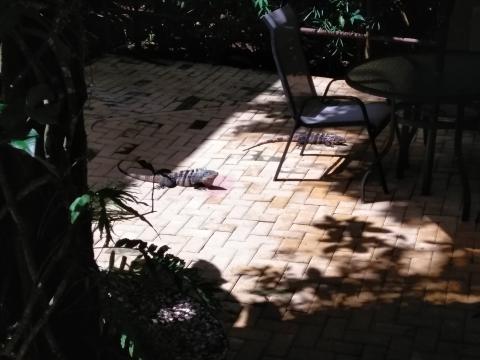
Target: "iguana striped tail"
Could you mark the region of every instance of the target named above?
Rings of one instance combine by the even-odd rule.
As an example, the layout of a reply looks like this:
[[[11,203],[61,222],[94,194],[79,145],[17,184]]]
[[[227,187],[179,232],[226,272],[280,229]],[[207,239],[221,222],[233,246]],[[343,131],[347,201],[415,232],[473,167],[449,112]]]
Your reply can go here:
[[[296,142],[300,145],[304,145],[305,143],[312,144],[322,144],[331,147],[337,145],[345,145],[346,141],[345,137],[333,134],[323,133],[312,133],[308,138],[308,134],[294,134],[292,141]],[[244,150],[247,151],[255,147],[271,143],[282,142],[288,142],[288,136],[281,136],[258,143]]]
[[[176,172],[172,172],[167,169],[154,170],[151,166],[152,175],[130,174],[120,166],[123,160],[116,165],[120,172],[127,176],[138,180],[156,183],[161,188],[167,187],[172,188],[176,186],[191,187],[199,188],[212,186],[215,179],[218,175],[218,172],[201,168],[183,170]],[[143,168],[145,168],[146,161],[138,161]]]
[[[126,170],[121,167],[121,164],[126,160],[121,160],[117,163],[117,167],[120,172],[126,176],[138,180],[148,182],[156,183],[158,187],[163,188],[165,187],[172,188],[176,186],[176,181],[169,176],[170,170],[162,169],[157,172],[147,175],[143,174],[138,174],[130,173]]]

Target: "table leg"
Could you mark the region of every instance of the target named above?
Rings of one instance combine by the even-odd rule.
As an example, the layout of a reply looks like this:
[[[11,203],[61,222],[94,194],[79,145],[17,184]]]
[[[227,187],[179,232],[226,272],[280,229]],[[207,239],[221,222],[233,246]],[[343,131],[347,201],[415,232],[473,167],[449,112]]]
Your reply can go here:
[[[404,171],[409,165],[409,147],[417,129],[407,123],[412,123],[410,118],[414,117],[413,118],[413,124],[419,120],[420,114],[420,107],[416,105],[408,106],[404,111],[404,120],[407,124],[402,124],[400,130],[397,130],[397,134],[399,145],[399,150],[397,162],[396,174],[397,178],[401,179],[404,175]]]
[[[470,187],[467,170],[464,164],[462,150],[462,136],[463,132],[464,110],[464,105],[459,103],[457,113],[457,119],[455,129],[455,142],[454,146],[455,156],[456,161],[459,171],[462,187],[462,198],[463,202],[462,215],[462,220],[465,221],[469,220],[471,202],[470,195]]]
[[[433,114],[429,121],[429,125],[427,141],[427,145],[424,163],[423,170],[422,195],[430,195],[433,169],[435,149],[436,135],[437,130],[436,127],[436,123],[438,118],[439,110],[439,103],[435,104]]]
[[[398,156],[396,174],[399,179],[403,178],[404,174],[404,170],[409,167],[409,147],[414,135],[416,132],[416,128],[411,128],[407,125],[402,125],[399,137],[399,152]]]

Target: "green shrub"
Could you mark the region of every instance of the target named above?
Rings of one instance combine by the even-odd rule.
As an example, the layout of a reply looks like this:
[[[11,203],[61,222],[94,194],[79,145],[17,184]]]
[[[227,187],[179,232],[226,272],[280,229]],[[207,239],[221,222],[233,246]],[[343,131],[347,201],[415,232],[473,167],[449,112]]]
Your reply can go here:
[[[145,55],[214,63],[248,67],[273,68],[268,35],[260,17],[265,12],[279,7],[282,1],[278,0],[226,0],[221,2],[212,0],[110,0],[106,19],[117,19],[123,28],[124,44]],[[371,0],[372,7],[367,11],[365,1],[353,0],[301,0],[290,1],[303,25],[333,31],[373,32],[401,36],[411,36],[425,30],[425,24],[431,25],[431,16],[435,9],[435,0],[427,0],[420,4],[411,0]],[[314,73],[323,74],[338,72],[338,64],[349,62],[362,53],[362,41],[315,37],[306,39],[306,48]],[[119,35],[111,37],[118,40]]]

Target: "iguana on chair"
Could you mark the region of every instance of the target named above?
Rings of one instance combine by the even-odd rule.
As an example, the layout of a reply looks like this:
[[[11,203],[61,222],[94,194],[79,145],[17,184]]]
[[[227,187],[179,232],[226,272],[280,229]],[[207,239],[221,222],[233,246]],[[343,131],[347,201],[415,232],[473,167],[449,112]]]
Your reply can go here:
[[[304,145],[305,143],[312,144],[322,144],[331,147],[337,145],[345,145],[346,141],[345,137],[337,135],[325,133],[312,133],[308,138],[308,134],[294,134],[292,141],[298,143],[298,145]],[[263,141],[243,150],[247,151],[255,147],[271,143],[282,142],[288,142],[288,136],[282,136]]]
[[[125,160],[121,160],[117,165],[118,170],[125,175],[132,178],[143,181],[155,183],[160,188],[166,188],[164,187],[172,188],[178,186],[200,188],[207,188],[212,187],[215,179],[218,175],[218,172],[201,168],[192,169],[173,172],[168,169],[154,169],[152,165],[144,160],[137,160],[137,163],[143,168],[149,170],[153,174],[149,175],[135,174],[129,173],[120,166]]]

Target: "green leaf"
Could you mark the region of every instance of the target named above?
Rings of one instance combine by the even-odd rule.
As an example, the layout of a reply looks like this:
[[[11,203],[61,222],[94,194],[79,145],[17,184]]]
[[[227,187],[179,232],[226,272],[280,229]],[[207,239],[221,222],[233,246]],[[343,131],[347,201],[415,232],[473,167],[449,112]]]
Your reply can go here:
[[[121,348],[127,351],[130,358],[135,359],[141,360],[143,358],[138,357],[136,351],[136,347],[134,341],[129,338],[127,334],[121,334],[120,340],[120,344]]]
[[[345,20],[343,16],[341,15],[339,15],[339,20],[338,18],[340,28],[342,28],[343,29],[345,24]]]
[[[130,357],[134,358],[134,353],[135,345],[133,341],[131,340],[130,339],[129,350],[128,348],[130,356]]]
[[[35,151],[37,139],[39,135],[37,131],[35,129],[31,129],[27,136],[27,138],[19,140],[12,140],[9,142],[10,146],[11,146],[17,149],[24,151],[34,158],[35,154]]]
[[[143,214],[141,214],[137,211],[131,207],[125,204],[124,202],[117,198],[111,198],[111,201],[120,208],[137,217],[147,224],[153,229],[154,229],[153,225],[149,222]]]
[[[120,345],[123,350],[126,346],[127,335],[123,334],[122,334],[120,338]]]
[[[350,23],[353,25],[355,21],[365,22],[365,19],[360,12],[360,10],[358,9],[351,13],[350,18]]]
[[[91,195],[89,194],[85,194],[79,197],[78,197],[73,201],[69,207],[71,223],[73,224],[78,218],[82,212],[91,201]]]
[[[0,113],[3,112],[7,105],[5,103],[1,103],[0,101]]]

